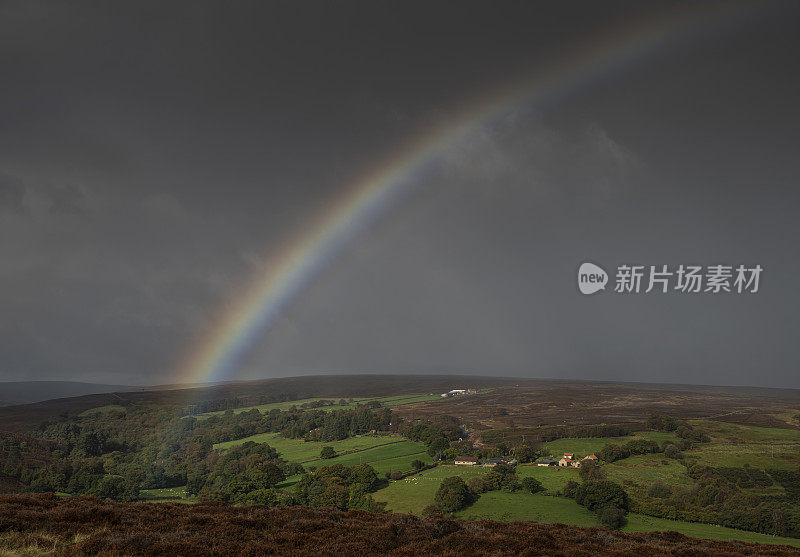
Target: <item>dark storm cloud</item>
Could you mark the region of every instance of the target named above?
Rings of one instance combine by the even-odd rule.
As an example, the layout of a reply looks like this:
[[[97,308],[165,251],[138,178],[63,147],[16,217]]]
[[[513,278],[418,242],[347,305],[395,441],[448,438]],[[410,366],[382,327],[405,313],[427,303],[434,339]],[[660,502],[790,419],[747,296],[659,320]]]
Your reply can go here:
[[[657,7],[623,2],[553,5],[526,3],[255,3],[42,2],[0,2],[0,379],[79,379],[118,383],[170,383],[178,363],[240,294],[252,275],[370,167],[471,95],[540,67],[611,23]],[[789,5],[766,5],[747,24],[686,39],[624,74],[592,83],[544,110],[526,109],[453,145],[371,232],[356,242],[283,315],[242,364],[241,377],[336,371],[451,371],[496,374],[798,386],[794,316],[798,309],[796,248],[798,111],[796,9]],[[580,298],[573,284],[574,269],[586,257],[605,263],[759,262],[766,267],[763,292],[753,297]]]

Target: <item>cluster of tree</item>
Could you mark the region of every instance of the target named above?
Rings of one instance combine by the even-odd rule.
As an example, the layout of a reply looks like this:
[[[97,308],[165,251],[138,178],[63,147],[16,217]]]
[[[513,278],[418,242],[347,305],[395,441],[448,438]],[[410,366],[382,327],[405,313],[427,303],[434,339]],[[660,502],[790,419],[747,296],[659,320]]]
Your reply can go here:
[[[483,476],[471,478],[468,484],[473,493],[478,494],[490,491],[496,491],[500,490],[508,492],[515,492],[521,489],[521,485],[517,478],[514,467],[503,464],[498,464]]]
[[[606,462],[613,462],[627,458],[633,455],[637,455],[654,453],[658,453],[663,451],[662,447],[656,442],[642,439],[635,439],[622,445],[614,444],[613,443],[607,444],[598,452],[597,456],[602,460]]]
[[[365,510],[373,512],[382,512],[386,503],[376,503],[370,494],[382,484],[374,468],[366,464],[351,466],[344,466],[340,464],[335,464],[330,466],[323,466],[303,475],[294,488],[294,500],[298,504],[316,507],[330,507],[342,510],[355,509]]]
[[[490,430],[481,433],[482,442],[491,445],[497,445],[519,437],[521,433],[525,434],[526,442],[535,449],[538,444],[564,438],[591,438],[618,437],[630,435],[634,432],[634,426],[630,424],[598,424],[596,425],[579,425],[543,426],[533,429],[517,430],[513,429],[499,430]]]
[[[197,420],[194,426],[195,432],[202,440],[213,444],[242,438],[262,433],[279,433],[286,438],[303,438],[316,441],[331,441],[340,440],[352,435],[367,433],[373,430],[378,431],[386,431],[393,418],[390,409],[373,410],[364,406],[353,409],[325,410],[310,409],[305,410],[295,407],[284,410],[274,409],[264,414],[255,409],[238,413],[228,412]]]
[[[294,463],[288,464],[279,458],[278,453],[268,444],[249,442],[226,450],[223,454],[216,452],[200,463],[187,475],[186,494],[195,495],[202,500],[219,500],[231,503],[276,505],[286,503],[286,499],[274,487],[289,475],[302,472],[302,467]]]
[[[444,478],[434,497],[434,502],[423,510],[423,514],[427,515],[434,514],[448,514],[453,513],[466,507],[473,503],[477,497],[475,492],[473,492],[460,476]]]
[[[655,431],[670,432],[675,431],[681,423],[677,418],[664,414],[651,414],[648,418],[646,422],[648,428]]]
[[[573,498],[580,505],[596,513],[601,523],[611,528],[620,528],[626,524],[625,513],[630,509],[630,498],[623,488],[614,482],[605,479],[595,480],[590,480],[580,483],[570,480],[564,488],[563,493],[566,497]]]
[[[682,451],[690,449],[700,442],[709,442],[708,437],[687,424],[680,424],[673,430],[680,439],[678,442],[664,441],[660,445],[655,441],[643,439],[634,439],[622,445],[611,443],[604,446],[596,455],[605,462],[613,462],[627,458],[634,455],[657,453],[663,453],[667,458],[678,459],[684,458]]]
[[[397,431],[410,440],[424,442],[427,446],[427,451],[430,456],[437,456],[444,458],[445,452],[450,448],[451,442],[461,439],[463,432],[458,419],[447,415],[438,415],[423,423],[415,424],[404,422],[398,422]]]
[[[255,409],[239,413],[231,411],[202,418],[182,416],[178,407],[146,407],[133,405],[60,418],[40,424],[32,437],[3,436],[1,447],[3,474],[33,491],[63,491],[75,494],[93,494],[118,500],[133,500],[141,489],[174,487],[186,484],[191,473],[196,486],[199,478],[215,473],[220,453],[213,450],[213,443],[243,438],[258,433],[279,432],[286,436],[331,441],[374,430],[387,430],[392,419],[390,410],[364,407],[328,411],[291,409],[262,413]],[[209,489],[207,496],[218,495],[225,500],[240,501],[243,493],[254,491],[246,486],[229,491],[228,473],[217,477],[224,487]],[[255,483],[264,484],[261,478]]]
[[[648,428],[655,431],[674,432],[678,437],[687,442],[704,443],[709,442],[709,437],[686,422],[665,414],[652,414],[648,419],[646,423]]]
[[[768,473],[749,467],[724,467],[718,468],[689,464],[686,473],[695,480],[695,484],[688,486],[671,486],[658,482],[650,486],[645,495],[633,502],[637,511],[657,517],[712,523],[739,529],[784,536],[800,537],[800,498],[797,491],[791,489],[793,482],[800,487],[800,472],[784,471],[772,471]],[[759,487],[769,487],[774,481],[790,487],[784,496],[761,497],[743,490]]]
[[[510,492],[523,491],[531,493],[535,493],[545,490],[540,482],[534,478],[528,477],[518,480],[514,467],[499,463],[483,476],[471,478],[467,484],[460,476],[449,477],[443,480],[435,496],[433,503],[424,509],[424,514],[449,514],[465,508],[476,501],[482,493],[493,491],[501,491]]]
[[[441,459],[447,461],[451,461],[462,456],[473,456],[480,459],[495,458],[502,458],[506,457],[515,459],[522,463],[531,462],[545,453],[539,448],[535,448],[529,443],[512,448],[509,448],[506,444],[502,442],[492,447],[475,447],[469,439],[450,442],[448,448],[438,453]]]

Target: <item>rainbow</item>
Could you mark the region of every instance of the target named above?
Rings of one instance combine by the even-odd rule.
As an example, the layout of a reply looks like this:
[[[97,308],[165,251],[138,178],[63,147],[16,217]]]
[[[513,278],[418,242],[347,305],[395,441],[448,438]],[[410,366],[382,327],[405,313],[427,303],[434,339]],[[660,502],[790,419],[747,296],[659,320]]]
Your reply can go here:
[[[281,314],[323,271],[350,242],[379,219],[411,184],[416,173],[469,133],[498,121],[517,110],[530,106],[540,107],[600,79],[613,77],[671,45],[677,44],[713,24],[723,25],[744,15],[740,4],[697,2],[689,8],[674,9],[630,20],[595,37],[570,53],[536,72],[498,87],[463,105],[451,118],[439,123],[398,150],[355,183],[310,227],[285,246],[277,256],[271,255],[269,268],[258,274],[236,303],[226,310],[209,335],[193,347],[178,368],[177,379],[178,383],[202,383],[229,379],[240,360],[254,343],[265,334]]]

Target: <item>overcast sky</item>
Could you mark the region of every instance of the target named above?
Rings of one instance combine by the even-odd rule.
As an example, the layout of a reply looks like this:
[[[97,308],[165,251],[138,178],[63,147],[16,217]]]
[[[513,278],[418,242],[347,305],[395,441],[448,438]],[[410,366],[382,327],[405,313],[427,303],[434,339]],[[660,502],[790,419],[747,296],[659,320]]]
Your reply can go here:
[[[467,100],[546,66],[597,33],[661,8],[651,2],[144,2],[0,1],[0,380],[60,379],[160,385],[175,380],[178,366],[265,264],[355,184],[360,175]],[[527,105],[455,142],[364,235],[353,241],[293,302],[241,360],[235,378],[254,378],[333,372],[441,372],[592,379],[800,387],[799,309],[800,147],[800,3],[759,3],[748,18],[684,33],[657,52],[600,79],[593,79],[543,105]],[[760,264],[764,269],[757,294],[579,294],[575,269],[587,259],[613,272],[618,264]]]

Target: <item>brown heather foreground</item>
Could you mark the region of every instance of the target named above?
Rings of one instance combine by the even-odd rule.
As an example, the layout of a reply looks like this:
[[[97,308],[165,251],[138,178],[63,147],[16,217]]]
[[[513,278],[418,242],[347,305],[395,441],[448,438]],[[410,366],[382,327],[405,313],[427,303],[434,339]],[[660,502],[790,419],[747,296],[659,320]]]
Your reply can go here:
[[[398,514],[390,515],[300,507],[232,507],[216,503],[203,503],[192,506],[175,503],[115,503],[88,497],[60,499],[52,495],[0,495],[0,555],[177,555],[194,556],[217,555],[370,555],[374,554],[411,555],[429,554],[450,555],[541,555],[560,556],[619,555],[652,557],[671,555],[798,555],[797,549],[791,547],[694,539],[675,533],[649,533],[629,534],[594,528],[585,528],[527,522],[459,521],[438,517],[428,519]]]

